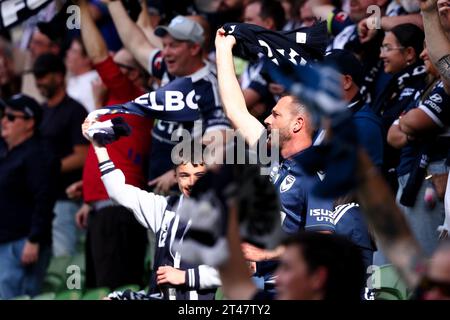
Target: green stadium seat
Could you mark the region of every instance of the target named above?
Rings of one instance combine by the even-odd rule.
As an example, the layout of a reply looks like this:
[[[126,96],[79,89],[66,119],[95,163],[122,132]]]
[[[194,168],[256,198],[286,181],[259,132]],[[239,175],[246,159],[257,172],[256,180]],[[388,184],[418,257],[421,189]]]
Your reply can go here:
[[[124,291],[128,289],[130,289],[132,291],[138,291],[140,290],[140,286],[136,284],[127,284],[129,285],[124,285],[119,287],[113,290],[116,291]]]
[[[87,292],[83,295],[82,300],[101,300],[108,295],[111,291],[109,288],[104,287],[100,287],[100,288],[93,289],[86,291]]]
[[[33,297],[32,300],[54,300],[56,295],[54,292],[46,292]]]
[[[60,278],[65,280],[67,277],[67,267],[71,264],[72,258],[71,256],[61,256],[59,257],[52,257],[50,261],[49,267],[47,269],[47,274],[51,274],[59,276]]]
[[[215,296],[215,300],[223,300],[225,299],[224,296],[223,292],[221,287],[220,287],[218,288],[217,288]]]
[[[32,298],[28,295],[20,295],[22,296],[17,296],[11,299],[12,300],[29,300]]]
[[[56,294],[55,300],[79,300],[81,299],[83,294],[82,293],[80,290],[66,290]]]
[[[85,273],[85,254],[83,253],[79,253],[75,255],[71,258],[69,265],[75,265],[79,266],[82,273]]]
[[[65,285],[65,281],[58,275],[54,274],[47,274],[44,279],[43,288],[42,288],[44,292],[58,292],[63,289]]]
[[[392,264],[380,266],[380,269],[373,274],[372,277],[378,275],[380,279],[376,279],[373,283],[374,286],[375,300],[407,300],[410,295],[410,293],[405,283],[400,277],[398,273]]]

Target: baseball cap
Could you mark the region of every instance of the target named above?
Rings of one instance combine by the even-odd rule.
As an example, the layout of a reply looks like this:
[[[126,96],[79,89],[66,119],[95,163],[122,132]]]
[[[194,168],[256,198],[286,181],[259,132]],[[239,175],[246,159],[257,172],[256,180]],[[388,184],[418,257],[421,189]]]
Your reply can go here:
[[[324,64],[329,65],[333,67],[340,73],[344,75],[350,75],[352,78],[354,83],[359,87],[361,87],[363,80],[363,66],[353,53],[349,51],[345,50],[337,49],[333,49],[326,54],[324,58]]]
[[[154,32],[158,37],[162,37],[166,35],[166,34],[170,34],[174,39],[178,40],[191,41],[199,44],[203,44],[204,40],[204,31],[200,24],[184,16],[179,15],[173,18],[168,26],[160,26],[156,28]]]
[[[42,116],[42,109],[36,100],[26,95],[22,94],[17,94],[4,101],[5,107],[8,107],[13,110],[23,112],[27,116],[34,119],[36,124],[40,123]]]

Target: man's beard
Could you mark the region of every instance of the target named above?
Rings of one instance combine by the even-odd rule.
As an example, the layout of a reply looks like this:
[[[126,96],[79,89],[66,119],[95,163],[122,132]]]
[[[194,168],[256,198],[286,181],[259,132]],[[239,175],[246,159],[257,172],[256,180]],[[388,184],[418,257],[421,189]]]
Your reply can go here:
[[[43,96],[48,99],[54,97],[57,91],[58,87],[57,85],[47,85],[45,86],[40,86],[40,88],[39,88],[42,95]]]

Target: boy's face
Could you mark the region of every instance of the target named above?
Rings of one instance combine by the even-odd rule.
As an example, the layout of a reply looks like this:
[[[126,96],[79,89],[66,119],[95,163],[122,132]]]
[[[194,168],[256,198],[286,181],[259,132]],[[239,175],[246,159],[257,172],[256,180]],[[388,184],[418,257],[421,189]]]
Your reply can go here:
[[[192,163],[180,164],[176,169],[176,177],[178,185],[180,190],[185,196],[189,197],[191,192],[192,188],[198,179],[203,176],[206,172],[206,168],[204,164],[194,165]]]

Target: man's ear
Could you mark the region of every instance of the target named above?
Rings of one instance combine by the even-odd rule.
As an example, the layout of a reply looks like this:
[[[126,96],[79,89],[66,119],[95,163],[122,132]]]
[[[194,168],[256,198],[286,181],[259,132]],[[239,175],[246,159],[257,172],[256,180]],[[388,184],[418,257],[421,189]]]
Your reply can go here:
[[[296,133],[298,132],[303,128],[304,124],[304,119],[302,117],[298,117],[294,125],[293,132]]]
[[[201,45],[197,43],[193,43],[190,48],[191,56],[197,56],[200,52],[202,50],[202,46]]]
[[[353,84],[353,78],[349,75],[344,75],[343,78],[343,85],[344,91],[346,91],[350,90]]]
[[[317,291],[323,291],[325,288],[328,277],[328,270],[324,267],[318,267],[311,276],[311,280],[310,282],[313,289]]]

